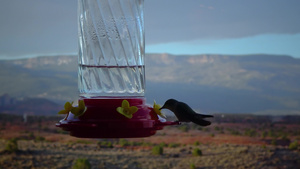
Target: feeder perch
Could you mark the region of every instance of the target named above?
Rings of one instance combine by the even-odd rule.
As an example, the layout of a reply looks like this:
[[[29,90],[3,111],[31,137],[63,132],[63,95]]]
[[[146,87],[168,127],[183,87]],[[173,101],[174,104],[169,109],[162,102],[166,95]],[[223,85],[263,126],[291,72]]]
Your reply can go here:
[[[170,122],[160,119],[152,107],[146,104],[146,100],[144,96],[145,88],[145,66],[144,62],[145,52],[143,5],[144,0],[78,0],[78,28],[79,44],[78,67],[78,76],[79,100],[83,100],[86,108],[86,110],[83,115],[77,116],[70,112],[61,120],[55,125],[66,131],[69,131],[71,136],[87,138],[122,138],[147,137],[155,134],[157,130],[161,130],[165,126],[179,124],[176,122]],[[135,107],[135,111],[130,118],[117,111],[123,108],[117,108],[122,106],[124,100],[131,106]]]

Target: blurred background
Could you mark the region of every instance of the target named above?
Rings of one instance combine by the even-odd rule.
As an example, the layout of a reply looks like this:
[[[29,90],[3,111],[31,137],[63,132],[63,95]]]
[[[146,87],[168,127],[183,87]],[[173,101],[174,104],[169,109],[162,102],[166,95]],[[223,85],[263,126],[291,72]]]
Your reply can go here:
[[[222,1],[203,0],[199,1],[189,0],[184,1],[176,0],[171,1],[163,0],[146,0],[144,13],[145,17],[146,61],[146,93],[147,101],[152,104],[154,99],[161,105],[167,98],[175,98],[188,103],[198,111],[212,113],[220,112],[225,113],[287,114],[300,114],[300,52],[299,48],[300,40],[300,22],[298,18],[300,14],[300,1],[292,0],[287,3],[283,1],[277,0],[271,2],[255,0],[251,1],[238,1],[234,0]],[[46,0],[42,1],[34,0],[12,0],[0,2],[0,52],[1,76],[0,95],[3,100],[0,104],[13,104],[24,98],[37,98],[46,100],[61,105],[66,101],[76,100],[78,96],[77,87],[77,1],[69,0]]]

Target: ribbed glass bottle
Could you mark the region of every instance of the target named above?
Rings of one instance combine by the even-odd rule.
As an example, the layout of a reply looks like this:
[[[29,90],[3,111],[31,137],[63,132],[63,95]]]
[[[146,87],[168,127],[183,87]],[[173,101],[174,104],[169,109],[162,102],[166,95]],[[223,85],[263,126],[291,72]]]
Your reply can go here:
[[[144,27],[143,4],[144,0],[78,0],[79,38],[79,61],[78,84],[80,96],[85,98],[100,97],[115,97],[138,96],[144,96],[145,84],[144,49]]]

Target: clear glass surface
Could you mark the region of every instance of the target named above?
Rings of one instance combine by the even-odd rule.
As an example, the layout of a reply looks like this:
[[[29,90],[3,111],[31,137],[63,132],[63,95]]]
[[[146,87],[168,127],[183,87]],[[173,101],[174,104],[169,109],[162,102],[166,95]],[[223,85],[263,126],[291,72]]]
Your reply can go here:
[[[144,50],[144,33],[143,0],[78,0],[79,46],[79,67],[78,80],[80,96],[85,97],[120,96],[144,96],[145,85]]]

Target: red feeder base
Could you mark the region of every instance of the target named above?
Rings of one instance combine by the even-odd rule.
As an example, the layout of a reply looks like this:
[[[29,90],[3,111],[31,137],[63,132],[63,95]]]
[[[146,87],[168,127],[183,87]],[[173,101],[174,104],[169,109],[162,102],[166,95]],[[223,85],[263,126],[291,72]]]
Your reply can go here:
[[[81,117],[75,118],[71,112],[63,119],[59,121],[55,126],[60,127],[65,131],[69,131],[72,136],[84,138],[124,138],[147,137],[155,134],[157,130],[161,130],[164,126],[173,125],[178,125],[178,122],[164,122],[160,121],[157,115],[150,106],[145,105],[145,98],[105,98],[106,99],[99,98],[93,99],[83,99],[87,108],[86,112]],[[132,118],[129,119],[116,111],[117,107],[120,107],[124,99],[125,99],[129,102],[130,106],[134,106],[138,107],[138,111],[134,113]]]

